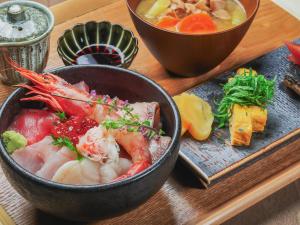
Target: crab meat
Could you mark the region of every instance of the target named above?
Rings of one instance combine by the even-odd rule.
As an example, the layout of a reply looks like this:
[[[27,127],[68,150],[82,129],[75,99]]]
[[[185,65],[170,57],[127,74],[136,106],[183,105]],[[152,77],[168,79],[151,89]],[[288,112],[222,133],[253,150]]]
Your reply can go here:
[[[114,161],[118,158],[120,150],[119,146],[112,135],[104,128],[100,125],[100,126],[92,128],[86,132],[86,134],[82,136],[79,140],[79,142],[76,147],[81,154],[86,157],[93,161],[96,161],[101,163],[105,163],[109,161]]]

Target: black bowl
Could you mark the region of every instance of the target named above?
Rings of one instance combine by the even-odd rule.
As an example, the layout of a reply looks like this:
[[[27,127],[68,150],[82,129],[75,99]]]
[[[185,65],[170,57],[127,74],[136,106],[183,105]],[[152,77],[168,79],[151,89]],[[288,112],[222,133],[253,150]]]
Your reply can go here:
[[[178,155],[179,147],[179,141],[181,126],[177,108],[172,99],[160,86],[151,80],[137,73],[124,69],[107,66],[93,65],[72,66],[55,69],[49,72],[59,75],[71,83],[78,82],[84,80],[92,89],[96,89],[100,93],[115,96],[132,101],[156,101],[160,103],[163,128],[168,136],[172,137],[172,142],[163,156],[149,168],[135,176],[115,183],[100,185],[77,186],[60,184],[43,179],[32,174],[24,169],[15,162],[6,151],[2,141],[0,144],[0,159],[3,170],[8,180],[15,189],[38,209],[62,218],[79,221],[88,221],[115,216],[128,211],[136,207],[144,202],[160,189],[168,177],[175,164]],[[3,104],[0,111],[0,133],[5,131],[22,106],[19,100],[25,93],[25,89],[16,89],[7,99]]]

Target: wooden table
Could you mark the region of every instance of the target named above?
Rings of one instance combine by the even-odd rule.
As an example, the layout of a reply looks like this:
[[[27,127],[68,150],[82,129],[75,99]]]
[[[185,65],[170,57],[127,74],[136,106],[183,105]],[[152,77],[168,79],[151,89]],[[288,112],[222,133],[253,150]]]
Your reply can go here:
[[[95,225],[108,224],[219,224],[234,216],[273,193],[298,179],[300,175],[300,139],[273,154],[255,163],[238,173],[207,189],[203,188],[198,180],[193,176],[191,172],[178,162],[172,174],[160,191],[143,205],[127,214],[107,220],[91,223]],[[140,39],[140,50],[131,68],[150,77],[158,82],[171,94],[179,93],[215,76],[232,67],[244,63],[278,47],[286,40],[290,40],[300,37],[300,22],[268,0],[262,0],[260,9],[254,22],[246,36],[234,52],[220,65],[211,72],[195,78],[180,78],[170,77],[155,59],[151,55]],[[95,0],[69,0],[52,8],[59,24],[54,29],[51,40],[51,48],[48,69],[63,65],[56,51],[56,41],[63,31],[77,23],[93,20],[109,20],[115,23],[119,23],[131,29],[137,34],[129,17],[124,0],[99,1]],[[73,224],[53,217],[36,210],[13,190],[2,174],[0,178],[0,204],[4,206],[8,212],[18,224],[44,224]],[[12,88],[0,85],[0,97],[2,101],[11,92]]]

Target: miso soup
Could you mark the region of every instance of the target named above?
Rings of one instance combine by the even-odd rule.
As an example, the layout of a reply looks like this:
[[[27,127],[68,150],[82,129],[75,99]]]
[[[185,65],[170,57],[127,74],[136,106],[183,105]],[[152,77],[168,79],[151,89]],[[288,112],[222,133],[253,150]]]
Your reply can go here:
[[[208,33],[226,30],[243,23],[247,18],[246,12],[242,4],[237,0],[141,0],[136,10],[137,14],[147,21],[158,27],[169,30],[185,33]]]

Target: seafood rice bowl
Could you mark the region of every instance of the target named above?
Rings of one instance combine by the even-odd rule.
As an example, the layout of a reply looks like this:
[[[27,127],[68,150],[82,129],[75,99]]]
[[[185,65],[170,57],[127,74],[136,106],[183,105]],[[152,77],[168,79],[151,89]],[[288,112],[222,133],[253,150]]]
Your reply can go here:
[[[37,208],[60,217],[78,221],[85,221],[108,217],[125,212],[139,205],[160,189],[174,166],[178,153],[180,122],[177,109],[169,95],[159,86],[148,78],[131,71],[105,66],[75,66],[57,69],[48,73],[40,74],[30,71],[13,64],[14,68],[24,77],[32,82],[28,84],[20,84],[18,89],[3,104],[0,114],[2,139],[0,151],[2,167],[9,181],[22,196],[34,204]]]

